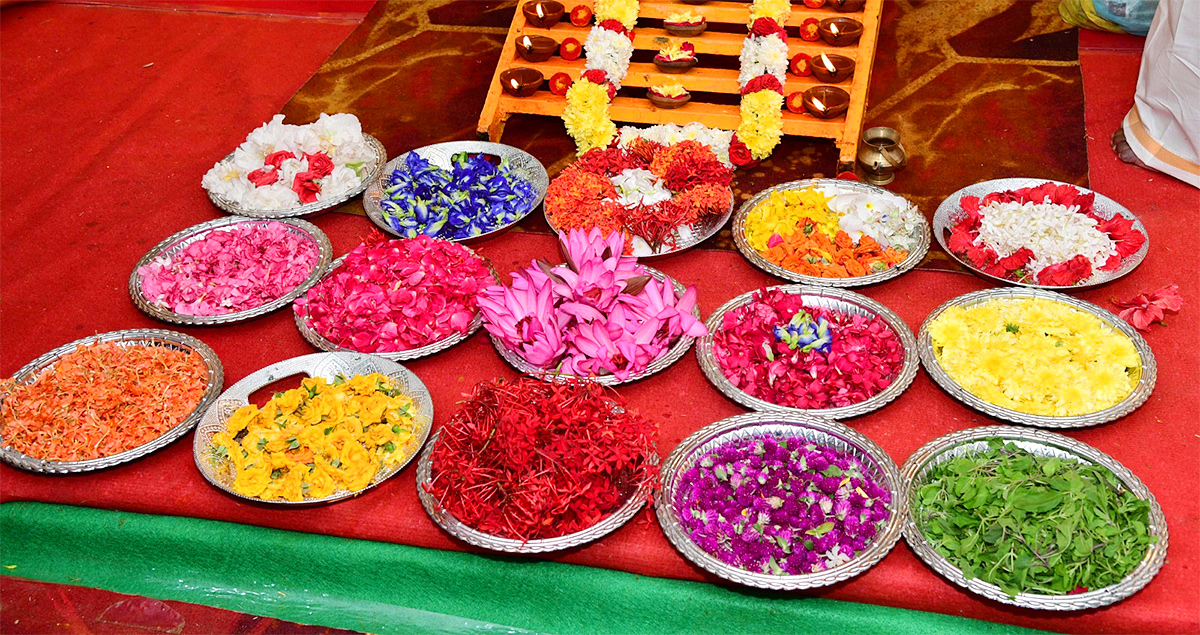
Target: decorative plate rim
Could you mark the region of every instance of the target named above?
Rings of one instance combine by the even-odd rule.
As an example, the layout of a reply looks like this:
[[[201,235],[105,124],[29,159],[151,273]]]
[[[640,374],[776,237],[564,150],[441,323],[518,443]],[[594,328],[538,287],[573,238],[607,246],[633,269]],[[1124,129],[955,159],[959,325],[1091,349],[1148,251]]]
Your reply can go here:
[[[156,319],[169,323],[185,325],[212,325],[227,324],[257,318],[283,308],[305,292],[321,278],[332,257],[332,247],[327,235],[314,225],[304,220],[291,218],[267,219],[239,216],[227,216],[194,225],[173,234],[150,249],[135,265],[128,280],[128,290],[132,300],[139,310]],[[174,247],[193,242],[217,230],[242,223],[265,223],[270,222],[282,223],[311,238],[318,248],[318,258],[307,278],[291,291],[263,305],[237,312],[211,316],[185,315],[157,306],[146,298],[141,289],[142,276],[138,273],[139,269],[152,263]]]
[[[158,345],[168,344],[189,349],[200,355],[206,367],[208,384],[200,400],[190,414],[174,427],[153,440],[129,450],[100,458],[77,461],[58,461],[34,458],[4,445],[0,445],[0,459],[15,467],[33,472],[55,474],[70,474],[87,472],[112,467],[141,458],[171,444],[185,435],[194,427],[211,404],[215,402],[222,389],[224,380],[223,365],[214,351],[199,339],[182,333],[161,329],[126,329],[98,334],[78,339],[50,350],[20,368],[10,379],[23,384],[29,383],[42,370],[51,366],[68,353],[74,351],[78,345],[105,342],[127,342]]]
[[[1157,378],[1157,364],[1150,346],[1133,327],[1109,311],[1088,302],[1057,292],[1027,287],[1004,287],[967,293],[947,301],[936,308],[925,318],[917,334],[917,348],[922,365],[930,376],[943,390],[962,403],[995,418],[1024,425],[1055,429],[1088,427],[1111,422],[1128,415],[1145,403],[1153,391]],[[1039,298],[1056,301],[1093,315],[1130,338],[1139,355],[1142,367],[1138,384],[1123,400],[1103,410],[1087,414],[1059,417],[1024,413],[997,406],[969,392],[950,377],[937,360],[928,330],[932,321],[952,306],[973,306],[993,299]]]
[[[480,330],[483,320],[482,311],[477,308],[476,312],[465,333],[454,333],[447,337],[420,347],[403,351],[367,353],[339,346],[323,336],[310,326],[308,318],[296,313],[293,306],[292,314],[298,330],[305,340],[317,349],[327,352],[345,352],[377,356],[395,362],[419,359],[448,349],[466,340]],[[500,284],[500,277],[488,259],[482,256],[466,245],[457,243],[486,265],[493,278]],[[340,266],[349,254],[344,254],[332,262],[322,274],[310,287],[320,283]]]
[[[1110,605],[1134,594],[1146,586],[1162,567],[1165,561],[1168,542],[1166,519],[1161,507],[1147,486],[1127,468],[1110,456],[1086,444],[1057,433],[1015,426],[984,426],[954,432],[928,442],[906,460],[901,471],[905,483],[907,504],[903,515],[905,540],[921,560],[944,578],[963,588],[998,602],[1032,609],[1065,611],[1090,609]],[[959,569],[937,551],[924,536],[916,524],[912,502],[912,497],[922,476],[938,457],[959,447],[995,437],[1052,447],[1108,469],[1136,496],[1150,503],[1149,524],[1151,534],[1159,538],[1158,542],[1149,546],[1145,557],[1122,581],[1110,586],[1077,594],[1057,595],[1021,593],[1012,599],[997,586],[977,578],[968,581]]]
[[[1110,283],[1132,272],[1144,261],[1149,249],[1149,236],[1144,224],[1132,211],[1114,200],[1089,188],[1050,179],[1038,179],[1031,177],[1010,177],[979,182],[959,189],[941,202],[935,212],[932,220],[933,234],[942,250],[956,262],[974,274],[1000,284],[1052,291],[1081,291]],[[960,200],[971,189],[989,186],[990,191],[995,192],[1037,186],[1046,183],[1071,186],[1084,193],[1093,193],[1097,203],[1132,221],[1134,229],[1141,232],[1147,239],[1137,252],[1122,260],[1121,267],[1108,278],[1095,281],[1096,276],[1108,273],[1095,271],[1090,279],[1094,281],[1070,286],[1048,285],[1014,281],[989,274],[971,264],[950,250],[944,234],[950,230],[955,216],[961,215]]]
[[[441,433],[439,428],[420,455],[416,480],[416,486],[419,499],[428,516],[442,529],[454,537],[468,544],[498,552],[522,554],[543,553],[568,549],[595,541],[616,531],[637,515],[651,497],[653,487],[651,483],[644,483],[632,493],[623,505],[595,524],[583,530],[563,536],[525,541],[500,537],[485,533],[468,526],[444,510],[425,486],[432,477],[432,453],[436,449]],[[647,459],[650,466],[660,465],[661,459],[655,450]]]
[[[309,506],[335,502],[359,496],[381,484],[399,473],[414,460],[427,440],[431,431],[434,413],[432,397],[422,380],[409,369],[394,361],[356,352],[320,352],[282,360],[254,371],[220,394],[204,412],[203,418],[193,438],[193,458],[198,470],[209,483],[226,494],[241,500],[267,505],[298,506]],[[298,501],[268,500],[242,495],[218,480],[213,473],[217,468],[208,461],[207,455],[211,448],[211,435],[205,435],[200,429],[212,425],[224,426],[226,417],[221,416],[219,409],[222,405],[241,407],[248,404],[247,397],[263,387],[282,379],[299,375],[320,376],[326,371],[350,371],[354,376],[376,372],[391,376],[399,373],[414,390],[407,394],[419,408],[428,411],[428,416],[417,421],[418,428],[414,434],[415,448],[407,458],[389,470],[380,469],[367,487],[356,492],[340,489],[325,497]],[[372,368],[369,364],[380,364],[383,368]],[[356,371],[352,365],[364,365]]]
[[[494,347],[502,358],[511,366],[522,374],[536,377],[545,381],[554,381],[558,382],[576,379],[591,381],[606,386],[615,386],[640,380],[667,369],[681,358],[691,346],[695,338],[682,333],[661,356],[654,360],[641,372],[632,374],[624,380],[617,379],[615,375],[590,376],[584,377],[550,371],[537,367],[525,360],[516,352],[509,349],[496,337],[489,332],[489,337]],[[644,265],[640,265],[646,270],[647,274],[663,282],[668,276],[657,269]],[[671,278],[677,298],[686,293],[686,287],[672,276]],[[692,310],[691,314],[699,320],[700,316],[698,303]]]
[[[394,237],[405,238],[389,225],[383,216],[383,210],[377,199],[381,196],[384,182],[405,160],[410,153],[415,152],[419,155],[424,151],[436,148],[461,151],[490,152],[498,156],[514,155],[526,157],[539,168],[537,182],[530,182],[535,189],[536,197],[529,209],[510,223],[481,235],[462,239],[442,239],[465,244],[470,244],[484,241],[508,230],[532,214],[543,201],[550,181],[546,168],[539,160],[527,151],[506,144],[484,141],[471,141],[452,141],[430,144],[407,151],[388,161],[363,191],[362,204],[368,218],[381,230]]]
[[[751,587],[784,591],[812,589],[838,583],[861,574],[878,564],[894,547],[901,537],[903,521],[902,510],[907,509],[906,490],[898,468],[887,452],[866,436],[837,421],[804,413],[757,412],[738,415],[715,422],[689,435],[669,455],[662,467],[662,483],[655,497],[656,518],[674,548],[690,562],[719,577]],[[814,431],[829,436],[837,437],[873,462],[892,498],[889,508],[892,512],[866,550],[845,563],[821,572],[798,575],[775,575],[751,572],[726,564],[703,550],[693,542],[678,522],[673,500],[679,473],[691,466],[690,460],[700,448],[720,440],[762,429],[766,435],[780,426],[795,431],[805,438]]]
[[[837,420],[860,416],[884,407],[905,392],[915,379],[919,365],[916,338],[905,322],[892,310],[878,301],[858,293],[843,289],[795,284],[765,287],[742,294],[728,301],[711,314],[706,322],[710,334],[696,339],[696,357],[707,380],[723,394],[738,403],[755,411],[785,414],[805,414]],[[775,289],[794,295],[830,298],[858,305],[883,319],[896,334],[905,352],[904,362],[896,378],[888,387],[864,401],[846,406],[822,409],[804,409],[779,405],[753,396],[734,386],[721,369],[716,359],[712,334],[719,330],[725,314],[748,303],[760,291]]]
[[[893,267],[880,272],[851,278],[825,278],[797,273],[770,262],[750,245],[745,235],[745,221],[749,212],[774,192],[806,189],[815,187],[834,186],[900,198],[915,207],[907,198],[883,188],[860,182],[840,179],[814,178],[793,181],[776,185],[761,191],[743,203],[733,217],[732,234],[737,248],[750,263],[769,274],[793,282],[817,286],[845,288],[869,285],[892,279],[913,269],[922,262],[928,252],[931,242],[931,233],[929,221],[920,215],[918,243],[904,260]]]
[[[362,133],[366,144],[374,151],[375,157],[365,175],[361,177],[360,184],[351,190],[338,196],[282,210],[246,208],[234,201],[206,189],[205,191],[212,203],[220,209],[234,215],[264,219],[277,219],[300,217],[315,215],[346,202],[362,193],[370,183],[377,179],[386,160],[386,151],[380,141],[370,134]],[[221,162],[227,161],[233,156],[232,152],[223,158]]]

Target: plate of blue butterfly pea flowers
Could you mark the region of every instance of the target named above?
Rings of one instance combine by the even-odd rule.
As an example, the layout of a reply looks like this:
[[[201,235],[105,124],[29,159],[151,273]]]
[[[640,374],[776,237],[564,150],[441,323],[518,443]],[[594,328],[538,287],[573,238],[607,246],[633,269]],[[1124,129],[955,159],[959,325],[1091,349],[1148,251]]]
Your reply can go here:
[[[544,166],[529,153],[508,145],[479,141],[457,141],[430,145],[407,152],[389,161],[378,179],[369,186],[363,196],[363,206],[369,218],[383,231],[401,238],[411,238],[421,235],[458,242],[469,243],[485,240],[511,227],[535,210],[542,202],[549,184],[549,176]]]

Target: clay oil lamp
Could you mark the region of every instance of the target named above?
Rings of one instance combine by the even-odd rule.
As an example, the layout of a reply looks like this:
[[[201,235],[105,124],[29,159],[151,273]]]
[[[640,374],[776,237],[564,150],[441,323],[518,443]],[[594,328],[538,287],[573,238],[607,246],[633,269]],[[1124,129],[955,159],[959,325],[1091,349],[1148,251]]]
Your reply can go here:
[[[535,93],[544,81],[542,73],[533,68],[518,67],[509,69],[501,73],[500,80],[503,89],[511,95],[518,97],[526,97]]]
[[[667,84],[662,84],[649,88],[647,95],[650,102],[657,107],[663,109],[671,109],[678,108],[690,101],[690,94],[679,82]]]
[[[845,113],[848,109],[850,98],[849,93],[840,88],[831,86],[817,86],[804,91],[803,102],[806,111],[815,117],[821,119],[832,119]]]
[[[564,12],[564,7],[561,3],[554,0],[536,0],[531,2],[527,2],[522,6],[522,10],[529,24],[541,28],[550,28],[559,21]]]
[[[809,61],[812,74],[819,82],[832,84],[839,83],[852,76],[855,68],[855,61],[842,55],[822,53]]]
[[[707,21],[705,17],[701,15],[688,11],[686,12],[670,14],[663,22],[664,29],[671,35],[683,37],[693,37],[699,35],[705,31],[707,27]]]
[[[846,13],[851,12],[856,12],[861,10],[865,4],[865,0],[829,0],[829,4],[838,12]]]
[[[863,25],[855,19],[843,17],[836,17],[821,20],[818,27],[820,38],[829,45],[840,47],[853,45],[858,41],[863,32]]]
[[[558,43],[552,38],[544,36],[534,35],[525,35],[517,40],[516,45],[517,51],[521,58],[529,62],[543,62],[550,58],[558,49]]]
[[[684,73],[696,65],[698,60],[695,54],[694,45],[689,42],[684,42],[681,46],[671,43],[660,50],[653,60],[656,66],[662,73]]]

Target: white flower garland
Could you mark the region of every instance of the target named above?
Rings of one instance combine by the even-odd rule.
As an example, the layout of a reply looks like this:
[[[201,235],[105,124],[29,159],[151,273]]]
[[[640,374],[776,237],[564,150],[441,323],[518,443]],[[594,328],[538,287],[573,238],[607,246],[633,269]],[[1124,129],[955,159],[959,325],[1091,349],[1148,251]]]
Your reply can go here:
[[[625,147],[638,138],[667,145],[687,140],[695,141],[707,145],[728,168],[734,166],[729,158],[729,149],[733,132],[708,127],[695,121],[682,126],[671,124],[657,125],[642,129],[631,126],[620,127],[620,146]]]
[[[586,57],[585,70],[601,70],[605,72],[609,80],[619,91],[622,82],[627,74],[634,49],[633,44],[627,36],[604,28],[596,27],[591,30],[584,44]]]
[[[779,80],[781,85],[785,83],[787,70],[789,62],[787,44],[781,39],[773,35],[764,37],[750,35],[744,40],[743,47],[739,57],[740,69],[738,80],[740,88],[744,88],[753,78],[766,74],[773,75]]]
[[[608,82],[618,91],[628,71],[634,48],[631,39],[625,35],[599,25],[606,20],[617,20],[628,31],[634,27],[640,7],[638,0],[597,0],[594,10],[595,25],[584,42],[585,60],[584,73],[593,70],[603,71]],[[572,86],[566,93],[566,104],[562,117],[566,130],[576,143],[578,154],[611,142],[616,133],[616,127],[609,116],[608,105],[611,101],[606,88],[603,97],[590,87]],[[589,81],[583,79],[581,74],[578,82]]]

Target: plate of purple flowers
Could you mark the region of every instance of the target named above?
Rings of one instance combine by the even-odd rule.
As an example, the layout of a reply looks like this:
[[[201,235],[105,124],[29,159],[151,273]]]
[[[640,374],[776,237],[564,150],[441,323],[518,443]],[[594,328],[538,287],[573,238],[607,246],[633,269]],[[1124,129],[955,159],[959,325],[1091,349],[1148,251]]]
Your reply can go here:
[[[746,586],[776,590],[803,590],[831,585],[863,573],[883,559],[901,537],[905,504],[900,472],[887,453],[867,437],[835,421],[800,413],[755,413],[730,417],[695,432],[676,447],[662,467],[662,485],[656,495],[656,516],[668,539],[685,558],[715,575]]]

